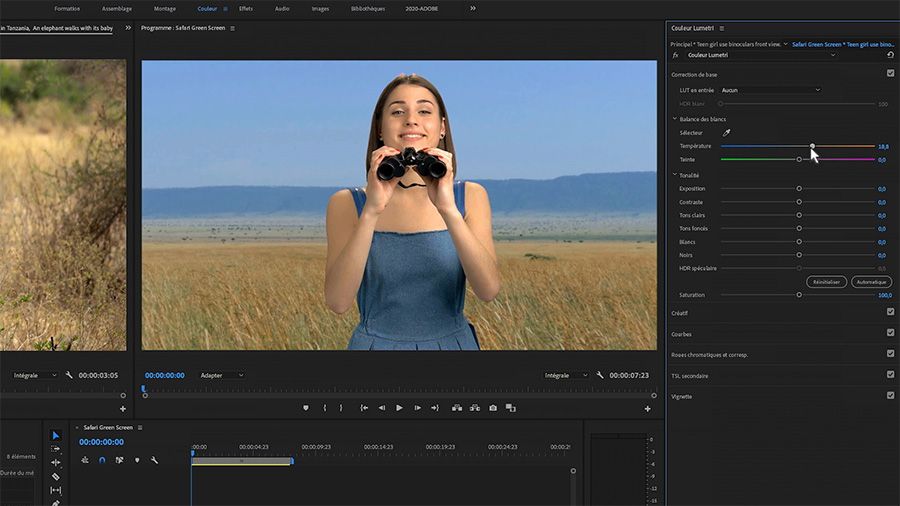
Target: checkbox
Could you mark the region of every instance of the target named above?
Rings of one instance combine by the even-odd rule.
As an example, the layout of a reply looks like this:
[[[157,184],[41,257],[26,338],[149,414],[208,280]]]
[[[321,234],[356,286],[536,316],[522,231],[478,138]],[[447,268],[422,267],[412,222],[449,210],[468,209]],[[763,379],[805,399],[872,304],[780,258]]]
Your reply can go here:
[[[887,399],[891,400],[895,399],[895,392],[893,391],[887,391],[886,396]]]
[[[887,307],[889,308],[886,308],[886,315],[889,316],[894,316],[895,314],[895,308],[891,307]]]
[[[895,350],[893,349],[888,349],[886,353],[887,358],[894,358],[895,356]]]
[[[891,379],[895,378],[895,371],[893,370],[887,370],[886,375],[887,379]]]
[[[894,337],[895,335],[895,328],[888,328],[887,330],[886,328],[886,333],[887,337]]]
[[[891,78],[894,77],[895,77],[895,69],[887,69],[886,75]]]

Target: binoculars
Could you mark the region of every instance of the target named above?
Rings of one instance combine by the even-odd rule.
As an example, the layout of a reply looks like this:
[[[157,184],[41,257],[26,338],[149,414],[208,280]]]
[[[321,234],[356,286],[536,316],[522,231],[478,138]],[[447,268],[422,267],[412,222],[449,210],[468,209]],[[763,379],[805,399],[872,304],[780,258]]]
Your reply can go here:
[[[416,151],[415,148],[407,147],[400,154],[384,158],[376,169],[376,173],[378,178],[385,181],[395,178],[401,178],[405,173],[408,166],[414,166],[416,171],[422,176],[429,176],[433,178],[441,178],[446,174],[447,168],[445,164],[437,158],[422,151]]]

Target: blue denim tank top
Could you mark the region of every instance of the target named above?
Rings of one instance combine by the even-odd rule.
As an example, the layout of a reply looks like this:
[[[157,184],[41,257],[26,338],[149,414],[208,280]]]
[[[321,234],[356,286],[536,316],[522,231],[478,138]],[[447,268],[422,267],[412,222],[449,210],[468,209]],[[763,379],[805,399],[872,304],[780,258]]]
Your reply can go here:
[[[375,231],[357,297],[360,314],[360,322],[351,336],[348,349],[355,350],[479,350],[474,328],[463,315],[466,289],[466,278],[449,231],[443,230],[404,233],[400,232]],[[455,181],[454,186],[455,203],[465,217],[465,186],[463,181]],[[365,203],[366,195],[362,188],[350,188],[359,216]]]

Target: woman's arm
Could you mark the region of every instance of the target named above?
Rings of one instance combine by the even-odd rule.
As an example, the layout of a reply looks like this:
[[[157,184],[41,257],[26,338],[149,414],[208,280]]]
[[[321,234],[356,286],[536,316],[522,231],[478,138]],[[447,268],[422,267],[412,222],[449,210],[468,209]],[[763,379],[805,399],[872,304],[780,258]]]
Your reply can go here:
[[[327,209],[326,218],[327,252],[325,276],[325,301],[329,309],[340,314],[346,312],[353,304],[362,279],[371,244],[377,217],[366,213],[361,214],[356,225],[356,210],[349,190],[341,190],[330,198]]]
[[[387,146],[383,146],[372,153],[367,179],[366,202],[358,218],[352,196],[349,190],[342,190],[332,195],[327,206],[326,219],[327,251],[325,277],[325,301],[329,309],[340,314],[350,309],[354,302],[362,280],[378,217],[387,205],[393,193],[395,181],[381,181],[376,177],[374,168],[386,157],[400,152]]]
[[[467,214],[464,219],[455,205],[439,210],[448,228],[467,278],[478,298],[486,302],[494,299],[500,290],[500,277],[492,235],[491,212],[488,196],[484,187],[476,183],[468,182],[466,188],[466,204]]]

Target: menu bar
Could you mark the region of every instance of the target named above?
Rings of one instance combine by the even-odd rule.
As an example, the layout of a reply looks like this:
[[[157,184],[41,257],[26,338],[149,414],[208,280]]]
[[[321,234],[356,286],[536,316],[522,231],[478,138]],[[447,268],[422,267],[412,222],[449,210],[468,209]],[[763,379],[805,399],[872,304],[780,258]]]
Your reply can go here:
[[[145,19],[149,20],[168,19],[392,19],[574,19],[677,19],[698,18],[743,12],[754,17],[777,19],[825,19],[846,15],[846,11],[839,12],[842,2],[817,2],[815,9],[807,9],[806,2],[778,3],[777,9],[761,10],[750,1],[711,2],[707,1],[671,2],[658,0],[632,1],[596,1],[484,0],[398,1],[394,0],[304,1],[210,1],[206,2],[169,0],[100,1],[55,0],[45,1],[11,0],[3,2],[3,19]],[[869,0],[854,3],[854,18],[859,19],[900,19],[900,4],[891,1]]]

